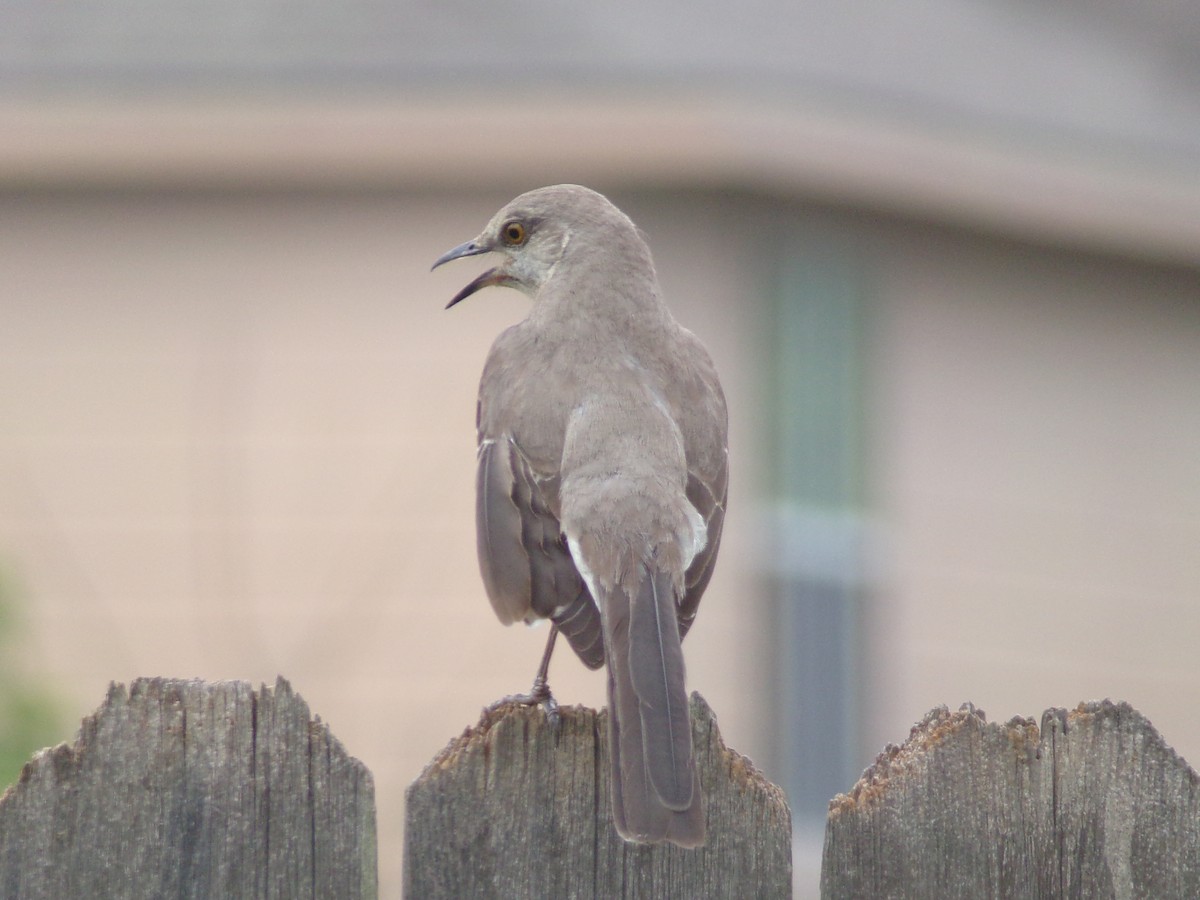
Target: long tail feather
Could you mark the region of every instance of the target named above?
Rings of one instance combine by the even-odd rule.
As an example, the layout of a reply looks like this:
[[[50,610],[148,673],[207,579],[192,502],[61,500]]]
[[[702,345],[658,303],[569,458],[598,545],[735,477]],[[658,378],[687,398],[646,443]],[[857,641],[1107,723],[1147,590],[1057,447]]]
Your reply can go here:
[[[618,831],[629,840],[649,842],[667,840],[688,848],[704,843],[704,822],[700,789],[694,763],[681,648],[674,613],[673,582],[666,574],[640,567],[637,586],[628,593],[618,585],[603,600],[610,719],[609,740],[614,818]]]
[[[662,804],[673,811],[690,807],[693,792],[692,775],[692,745],[684,676],[684,662],[676,619],[674,593],[669,573],[643,568],[637,594],[632,604],[630,620],[630,676],[638,701],[643,731],[645,760],[650,783]]]

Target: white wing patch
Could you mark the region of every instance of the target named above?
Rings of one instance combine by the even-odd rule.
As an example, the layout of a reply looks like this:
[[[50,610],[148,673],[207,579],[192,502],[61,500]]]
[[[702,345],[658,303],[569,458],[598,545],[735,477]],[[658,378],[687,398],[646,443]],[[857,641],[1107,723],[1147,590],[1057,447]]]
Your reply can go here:
[[[567,541],[570,552],[576,568],[583,579],[594,601],[598,604],[602,595],[598,591],[594,575],[585,561],[578,543],[575,538],[568,534]]]
[[[687,514],[691,530],[691,540],[682,547],[683,555],[683,569],[686,573],[695,557],[707,546],[707,525],[703,517],[692,504],[687,503]]]

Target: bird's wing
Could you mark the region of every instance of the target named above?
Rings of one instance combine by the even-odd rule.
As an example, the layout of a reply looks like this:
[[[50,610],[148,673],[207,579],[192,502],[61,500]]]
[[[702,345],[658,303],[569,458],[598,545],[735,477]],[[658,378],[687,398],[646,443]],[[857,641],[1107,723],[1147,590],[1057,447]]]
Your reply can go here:
[[[697,472],[689,471],[686,492],[688,500],[706,523],[707,542],[692,561],[685,575],[685,589],[678,606],[678,619],[681,638],[686,634],[695,619],[700,601],[713,572],[722,534],[728,483],[727,463],[723,456],[721,466],[715,476],[707,479]]]
[[[674,386],[674,390],[666,393],[672,400],[671,409],[684,440],[687,463],[686,498],[705,524],[705,544],[689,563],[678,608],[678,618],[681,637],[689,630],[695,618],[699,604],[713,572],[722,534],[728,487],[728,415],[723,391],[713,362],[702,342],[691,332],[681,327],[678,332],[678,345],[671,357],[674,363],[667,367],[666,382]]]
[[[605,661],[599,612],[572,560],[554,510],[557,505],[558,477],[539,477],[509,433],[480,441],[477,474],[477,532],[479,560],[484,584],[497,615],[503,623],[549,617],[557,625],[588,668],[598,668]]]

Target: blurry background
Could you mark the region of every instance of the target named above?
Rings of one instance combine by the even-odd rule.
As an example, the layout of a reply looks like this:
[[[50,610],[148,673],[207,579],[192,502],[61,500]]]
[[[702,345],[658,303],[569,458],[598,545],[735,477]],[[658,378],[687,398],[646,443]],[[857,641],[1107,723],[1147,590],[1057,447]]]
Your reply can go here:
[[[404,785],[488,702],[529,685],[546,632],[498,625],[478,583],[473,537],[474,389],[490,340],[528,308],[523,296],[493,289],[446,313],[442,305],[484,265],[428,270],[437,254],[475,235],[501,203],[532,186],[574,180],[604,191],[647,232],[674,313],[711,347],[730,399],[734,474],[723,555],[687,647],[690,683],[713,703],[727,740],[787,788],[796,818],[798,895],[815,892],[825,802],[932,706],[973,701],[999,720],[1106,696],[1133,702],[1186,758],[1200,760],[1200,88],[1200,8],[1181,2],[915,2],[684,4],[624,0],[608,4],[212,1],[160,5],[9,0],[0,17],[0,764],[71,735],[112,681],[154,674],[268,682],[282,672],[376,777],[383,896],[399,896]],[[550,679],[563,702],[603,703],[603,680],[561,651]]]

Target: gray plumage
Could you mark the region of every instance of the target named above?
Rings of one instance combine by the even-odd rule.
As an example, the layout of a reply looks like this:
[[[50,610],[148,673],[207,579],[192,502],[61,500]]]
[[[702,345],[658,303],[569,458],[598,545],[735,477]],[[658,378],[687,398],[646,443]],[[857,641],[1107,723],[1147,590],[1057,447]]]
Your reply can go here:
[[[478,401],[477,535],[480,564],[487,593],[502,623],[550,618],[586,665],[595,669],[607,661],[613,804],[616,828],[626,839],[697,846],[704,842],[704,815],[692,748],[681,640],[691,625],[714,564],[721,535],[727,484],[727,416],[724,398],[711,358],[697,338],[674,321],[662,298],[648,247],[633,223],[602,195],[578,185],[558,185],[525,193],[500,210],[477,239],[452,249],[434,264],[488,252],[500,253],[503,261],[468,284],[449,306],[489,284],[519,288],[535,301],[527,318],[498,336],[484,366]]]

